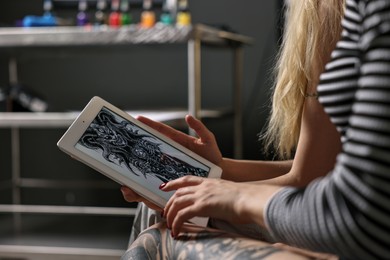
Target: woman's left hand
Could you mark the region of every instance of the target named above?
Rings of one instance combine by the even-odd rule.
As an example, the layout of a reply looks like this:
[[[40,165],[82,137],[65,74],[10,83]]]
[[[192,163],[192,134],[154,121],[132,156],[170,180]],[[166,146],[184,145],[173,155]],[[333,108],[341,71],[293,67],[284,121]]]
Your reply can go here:
[[[184,222],[196,216],[222,219],[234,223],[262,223],[263,208],[268,198],[267,194],[271,195],[280,187],[269,186],[265,186],[261,188],[257,185],[245,183],[237,183],[220,179],[206,178],[191,176],[187,176],[166,183],[161,189],[165,191],[177,190],[165,206],[164,211],[164,215],[171,230],[173,236],[177,236]]]

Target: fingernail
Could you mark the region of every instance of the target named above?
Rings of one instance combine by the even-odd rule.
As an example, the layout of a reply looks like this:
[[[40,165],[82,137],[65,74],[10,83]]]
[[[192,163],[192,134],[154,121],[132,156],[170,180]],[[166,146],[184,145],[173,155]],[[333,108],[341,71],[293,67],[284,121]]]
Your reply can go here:
[[[166,183],[162,183],[159,187],[160,190],[164,188],[166,185]]]

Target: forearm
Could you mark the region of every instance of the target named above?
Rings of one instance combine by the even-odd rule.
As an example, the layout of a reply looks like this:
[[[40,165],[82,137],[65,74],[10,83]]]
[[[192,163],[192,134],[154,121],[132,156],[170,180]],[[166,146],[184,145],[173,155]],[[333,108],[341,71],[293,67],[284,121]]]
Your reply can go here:
[[[322,105],[315,99],[310,99],[305,101],[299,141],[293,163],[288,173],[265,180],[258,180],[258,184],[268,184],[286,186],[303,187],[307,185],[316,178],[324,176],[330,172],[333,168],[335,163],[337,154],[341,151],[341,145],[340,136],[336,128],[331,122],[328,116],[324,111]]]
[[[295,174],[291,172],[289,172],[285,174],[277,177],[264,180],[254,181],[252,183],[260,185],[265,185],[286,186],[299,187],[303,187],[308,184],[307,183],[305,179],[305,181],[299,178],[299,175]]]
[[[231,159],[227,158],[223,158],[223,160],[220,166],[221,166],[223,170],[222,179],[238,182],[258,181],[262,180],[271,179],[281,176],[289,172],[292,166],[292,161],[262,161],[240,160]]]

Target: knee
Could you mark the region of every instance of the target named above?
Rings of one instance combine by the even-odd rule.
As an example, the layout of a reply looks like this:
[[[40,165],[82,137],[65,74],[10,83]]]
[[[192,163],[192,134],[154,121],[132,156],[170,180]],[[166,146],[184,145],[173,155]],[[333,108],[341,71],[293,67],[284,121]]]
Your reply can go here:
[[[132,243],[130,247],[125,253],[120,260],[133,259],[157,259],[159,255],[161,255],[160,248],[162,236],[160,229],[155,227],[152,227],[139,234],[136,240]]]

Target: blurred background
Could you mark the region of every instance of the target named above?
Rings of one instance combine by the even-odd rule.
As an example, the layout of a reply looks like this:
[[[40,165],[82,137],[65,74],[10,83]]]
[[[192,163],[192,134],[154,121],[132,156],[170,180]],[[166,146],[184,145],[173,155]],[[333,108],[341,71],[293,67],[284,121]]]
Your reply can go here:
[[[56,255],[66,255],[67,249],[72,249],[70,255],[107,259],[118,254],[126,249],[133,217],[130,210],[128,215],[120,209],[134,209],[137,205],[126,203],[123,199],[118,185],[78,162],[73,160],[57,149],[56,143],[67,128],[24,127],[17,130],[20,140],[20,176],[26,182],[12,183],[13,160],[11,127],[1,125],[0,132],[0,258],[4,257],[28,259],[43,259],[41,255],[33,253],[33,247],[44,247],[47,260]],[[52,47],[31,45],[21,48],[0,45],[0,108],[2,113],[7,112],[6,97],[10,90],[9,59],[16,59],[18,82],[27,93],[41,98],[47,106],[44,112],[61,112],[80,111],[93,96],[97,95],[125,110],[163,110],[187,107],[188,81],[187,44],[155,44],[64,46]],[[258,135],[265,126],[269,110],[270,91],[272,86],[272,71],[281,33],[281,19],[282,1],[197,0],[186,2],[186,12],[190,12],[192,25],[202,24],[252,38],[254,43],[243,46],[242,131],[242,159],[265,159],[262,143],[258,141]],[[202,86],[202,109],[212,109],[233,106],[233,57],[231,48],[203,45],[201,58]],[[42,16],[45,2],[41,0],[1,0],[0,5],[0,36],[2,29],[22,26],[27,15]],[[91,22],[97,11],[97,1],[87,1],[87,8],[80,11],[80,1],[51,1],[50,12],[68,26],[77,26],[77,15],[82,11],[91,17]],[[204,123],[214,132],[224,157],[234,157],[234,144],[233,116],[220,118],[204,118]],[[130,0],[127,12],[131,14],[133,25],[140,22],[142,13],[145,9],[145,1]],[[101,208],[112,208],[119,209],[119,214],[80,214],[83,207],[88,209]],[[34,211],[34,207],[39,205],[52,206],[67,206],[62,214],[59,207],[57,212]],[[155,12],[158,20],[162,12],[164,2],[155,0],[149,10]],[[31,211],[8,207],[15,204],[15,191],[20,197],[17,204],[31,206]],[[111,1],[107,1],[106,15],[111,12]],[[73,206],[80,213],[74,214],[68,212]],[[83,185],[91,181],[93,186]],[[82,250],[75,254],[75,248]],[[27,250],[24,254],[22,248]]]

